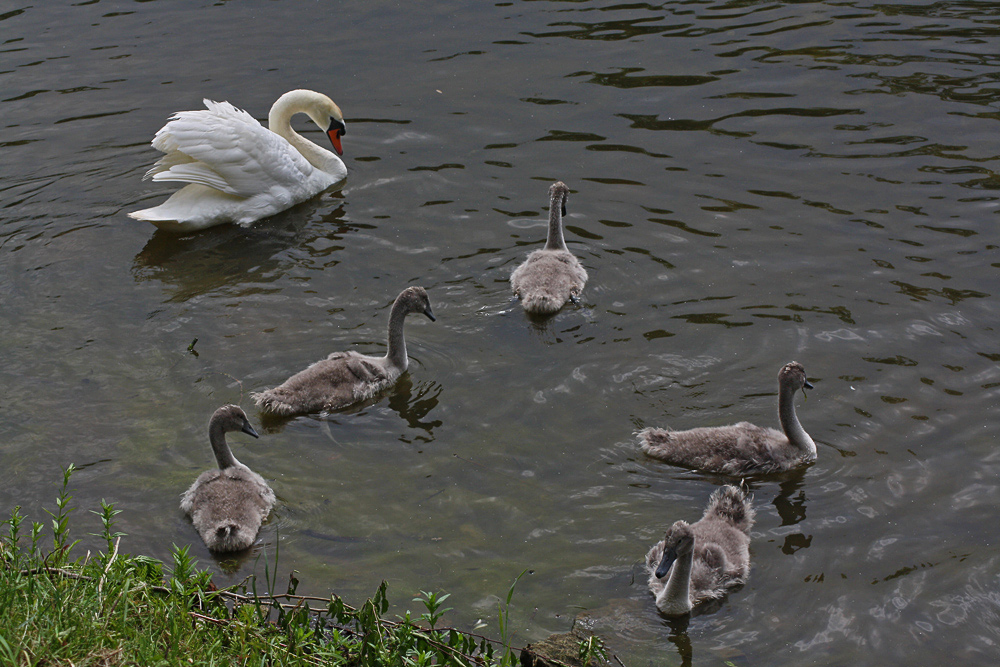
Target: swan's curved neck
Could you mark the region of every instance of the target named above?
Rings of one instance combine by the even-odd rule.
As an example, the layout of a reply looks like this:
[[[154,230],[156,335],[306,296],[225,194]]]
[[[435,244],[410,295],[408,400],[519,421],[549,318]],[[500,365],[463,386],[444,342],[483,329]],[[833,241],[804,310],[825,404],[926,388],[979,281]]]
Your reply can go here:
[[[545,248],[547,250],[567,250],[564,238],[562,215],[562,211],[565,195],[558,194],[550,200],[549,223],[547,241]]]
[[[388,347],[386,358],[394,367],[399,368],[401,372],[407,368],[408,360],[403,330],[404,321],[409,311],[401,299],[397,299],[393,304],[390,315],[388,329]]]
[[[687,553],[680,555],[671,566],[667,583],[657,599],[657,607],[663,612],[676,614],[685,613],[691,610],[690,593],[690,585],[693,560],[693,549]]]
[[[304,103],[293,95],[286,94],[276,101],[269,112],[268,121],[268,129],[287,140],[308,162],[318,169],[329,172],[329,165],[332,160],[340,162],[337,156],[298,134],[291,126],[291,119],[296,113],[306,113]]]
[[[783,430],[792,445],[799,449],[810,458],[817,458],[817,449],[815,443],[801,425],[796,415],[794,403],[795,388],[791,386],[781,386],[779,396],[779,419]]]
[[[240,465],[239,461],[235,458],[226,440],[225,432],[221,423],[213,422],[209,428],[209,437],[212,448],[218,463],[219,468],[223,470],[232,467]]]

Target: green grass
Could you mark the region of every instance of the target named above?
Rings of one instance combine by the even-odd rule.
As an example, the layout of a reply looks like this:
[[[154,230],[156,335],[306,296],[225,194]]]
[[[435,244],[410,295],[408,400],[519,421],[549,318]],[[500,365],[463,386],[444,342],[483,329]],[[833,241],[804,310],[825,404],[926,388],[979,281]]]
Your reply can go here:
[[[51,549],[46,544],[44,523],[29,522],[16,507],[0,529],[0,665],[22,667],[49,666],[188,665],[355,665],[364,666],[485,665],[502,667],[516,663],[516,651],[506,643],[440,626],[446,595],[426,592],[414,599],[427,609],[417,617],[385,618],[389,605],[384,581],[371,598],[354,608],[338,597],[320,598],[297,595],[294,576],[283,593],[277,590],[273,568],[266,567],[263,583],[252,577],[239,586],[217,591],[208,572],[198,569],[185,548],[174,547],[170,567],[156,560],[119,551],[123,535],[113,529],[118,510],[102,501],[100,515],[106,549],[97,554],[73,555],[77,542],[69,541],[71,507],[68,487],[73,467],[66,470],[51,518]],[[513,584],[499,613],[502,626],[506,628]]]

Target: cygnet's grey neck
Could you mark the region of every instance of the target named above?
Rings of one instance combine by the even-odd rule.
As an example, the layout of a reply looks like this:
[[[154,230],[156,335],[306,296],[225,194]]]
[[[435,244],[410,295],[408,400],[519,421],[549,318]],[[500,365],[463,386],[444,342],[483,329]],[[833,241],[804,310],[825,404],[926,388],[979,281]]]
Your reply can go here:
[[[693,548],[686,553],[680,554],[672,564],[669,573],[667,583],[657,602],[657,606],[664,612],[682,613],[690,609],[690,592],[691,572],[693,561]]]
[[[799,422],[795,411],[794,398],[797,388],[793,385],[785,383],[780,386],[778,412],[779,410],[779,419],[783,430],[791,444],[813,459],[817,457],[817,449],[815,443]]]
[[[397,298],[392,307],[389,320],[388,331],[388,347],[386,358],[391,365],[404,371],[408,365],[408,360],[403,330],[404,321],[410,310],[404,299]]]
[[[212,448],[218,463],[219,468],[223,470],[232,467],[240,465],[239,461],[235,458],[226,440],[225,432],[223,424],[218,421],[214,421],[210,424],[209,431],[209,437]]]
[[[549,221],[547,240],[544,250],[567,250],[564,237],[562,214],[566,195],[562,192],[553,192],[550,202]]]

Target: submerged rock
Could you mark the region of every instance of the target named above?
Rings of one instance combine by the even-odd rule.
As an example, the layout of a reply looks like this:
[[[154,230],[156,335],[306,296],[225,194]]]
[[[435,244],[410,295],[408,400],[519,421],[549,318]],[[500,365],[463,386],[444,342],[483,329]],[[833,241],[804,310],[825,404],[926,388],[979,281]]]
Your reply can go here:
[[[520,655],[520,666],[525,667],[595,667],[602,664],[598,656],[593,656],[585,665],[580,659],[580,643],[586,641],[593,635],[579,630],[575,629],[568,633],[554,634],[544,640],[525,646]]]

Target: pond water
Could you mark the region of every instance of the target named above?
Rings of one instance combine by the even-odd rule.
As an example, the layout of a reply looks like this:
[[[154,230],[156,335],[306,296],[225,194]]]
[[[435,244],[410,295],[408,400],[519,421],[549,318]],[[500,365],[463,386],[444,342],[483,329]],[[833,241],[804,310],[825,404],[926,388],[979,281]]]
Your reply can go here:
[[[609,0],[502,2],[181,3],[95,2],[4,3],[0,20],[0,511],[18,504],[35,521],[52,505],[61,468],[74,462],[75,536],[94,549],[100,498],[117,504],[125,550],[169,560],[171,544],[185,544],[223,582],[239,581],[279,548],[279,571],[298,570],[301,591],[361,602],[385,578],[397,614],[420,590],[448,591],[451,623],[498,637],[496,603],[523,569],[510,612],[518,645],[569,629],[575,618],[601,633],[624,664],[782,665],[994,663],[1000,656],[1000,458],[997,224],[1000,8],[993,2],[616,2]],[[148,142],[172,112],[200,108],[202,98],[228,100],[263,121],[274,98],[296,86],[327,92],[345,113],[347,185],[247,229],[226,226],[187,236],[170,235],[125,214],[161,202],[174,187],[140,180],[157,155]],[[776,373],[793,358],[804,365],[815,388],[797,409],[820,450],[816,464],[783,477],[752,480],[756,512],[750,581],[714,611],[672,622],[657,614],[640,565],[647,549],[676,518],[697,519],[721,479],[663,465],[639,453],[632,433],[645,425],[703,426],[746,420],[776,426]],[[236,456],[268,478],[280,500],[255,553],[240,562],[216,562],[178,508],[179,494],[212,462],[205,426],[215,407],[237,401],[261,424],[248,396],[335,350],[383,351],[390,302],[411,283],[426,286],[438,319],[408,318],[409,372],[385,398],[346,413],[265,425],[258,440],[232,435]],[[544,239],[548,185],[558,179],[571,186],[566,240],[591,274],[582,305],[532,321],[509,299],[509,272]],[[318,143],[326,137],[301,119],[296,124]]]

